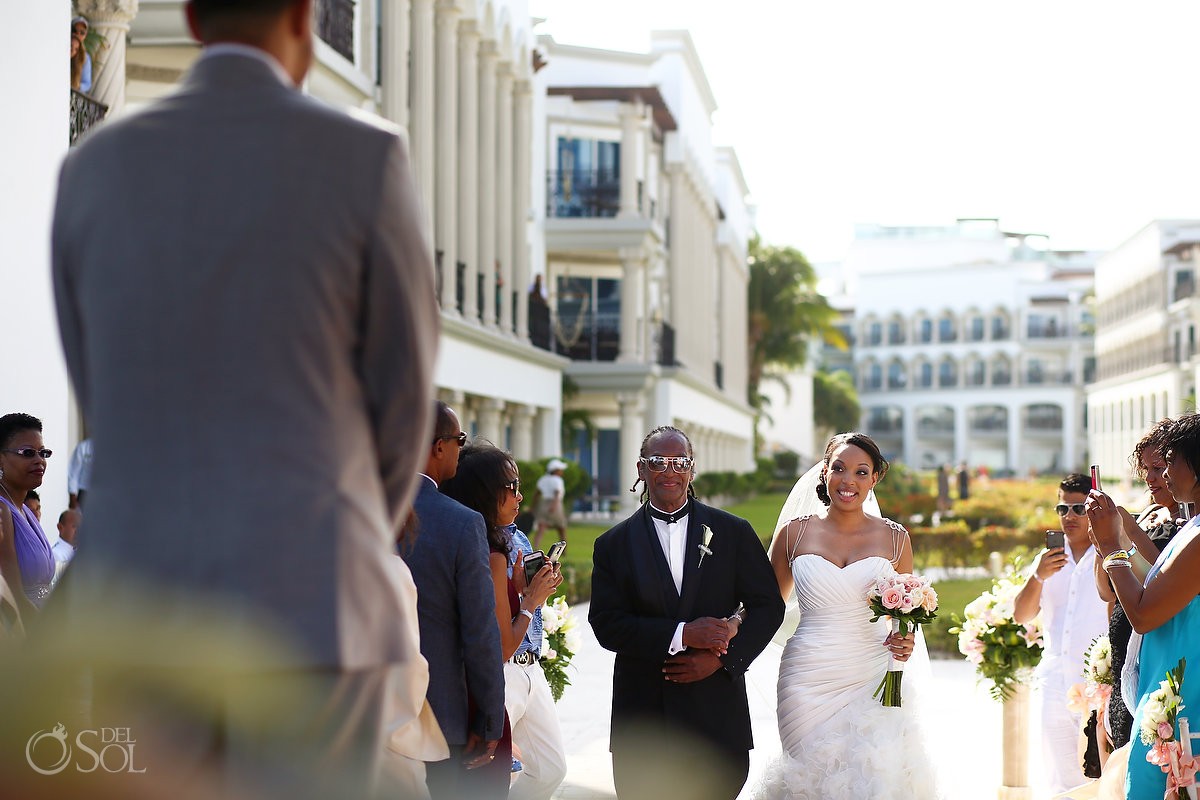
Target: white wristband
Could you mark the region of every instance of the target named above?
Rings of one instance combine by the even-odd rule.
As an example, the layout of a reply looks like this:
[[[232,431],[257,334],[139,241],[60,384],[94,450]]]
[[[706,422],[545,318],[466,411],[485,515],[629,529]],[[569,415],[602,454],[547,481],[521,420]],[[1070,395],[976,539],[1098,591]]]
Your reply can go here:
[[[526,616],[530,621],[534,621],[534,613],[530,611],[525,609],[521,609],[519,614]]]

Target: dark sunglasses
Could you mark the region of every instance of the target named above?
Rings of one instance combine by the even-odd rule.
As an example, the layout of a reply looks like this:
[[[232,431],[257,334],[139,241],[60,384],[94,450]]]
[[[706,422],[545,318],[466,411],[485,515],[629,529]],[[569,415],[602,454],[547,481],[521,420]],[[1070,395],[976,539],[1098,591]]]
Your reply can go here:
[[[1060,517],[1065,517],[1069,510],[1077,516],[1085,516],[1086,508],[1085,503],[1076,503],[1074,504],[1058,504],[1055,506],[1055,510]]]
[[[518,494],[520,490],[521,483],[519,479],[515,479],[504,484],[503,483],[503,487],[509,490],[514,494]]]
[[[435,437],[435,441],[451,440],[456,441],[460,447],[467,445],[468,437],[465,432],[458,433],[460,434]]]
[[[31,459],[39,456],[43,459],[49,459],[52,455],[52,450],[44,448],[38,449],[30,447],[15,449],[5,449],[1,452],[13,453],[24,458]]]
[[[645,457],[639,459],[651,472],[660,473],[665,472],[669,466],[677,473],[686,473],[691,470],[693,463],[693,459],[688,457],[670,457],[652,456],[647,458]]]

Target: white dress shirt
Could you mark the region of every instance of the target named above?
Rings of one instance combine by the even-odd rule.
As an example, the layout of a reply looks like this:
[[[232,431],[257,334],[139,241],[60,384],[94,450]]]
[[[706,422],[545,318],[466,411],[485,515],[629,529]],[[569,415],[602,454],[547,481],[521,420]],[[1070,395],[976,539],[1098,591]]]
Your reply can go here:
[[[677,593],[681,595],[689,515],[685,514],[672,523],[651,516],[661,546],[665,555]],[[682,641],[684,622],[680,620],[667,653],[673,655],[685,649]],[[663,511],[650,504],[656,510]]]
[[[1107,604],[1099,597],[1094,576],[1096,550],[1090,545],[1077,562],[1069,542],[1065,549],[1067,564],[1043,583],[1040,609],[1046,633],[1046,647],[1040,669],[1048,684],[1064,693],[1072,683],[1082,682],[1085,652],[1095,638],[1108,632]]]

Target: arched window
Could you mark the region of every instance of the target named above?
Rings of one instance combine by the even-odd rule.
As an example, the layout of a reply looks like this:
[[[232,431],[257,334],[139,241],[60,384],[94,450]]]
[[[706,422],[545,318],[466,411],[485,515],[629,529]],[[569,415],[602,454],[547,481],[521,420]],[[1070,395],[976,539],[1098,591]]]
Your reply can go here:
[[[1055,404],[1034,404],[1025,408],[1025,426],[1028,430],[1035,431],[1049,432],[1053,431],[1057,432],[1062,430],[1063,424],[1062,408]]]
[[[907,385],[907,373],[903,363],[897,360],[891,362],[888,367],[888,373],[887,380],[889,389],[904,389]]]
[[[995,405],[971,407],[968,411],[968,425],[971,432],[983,434],[1001,434],[1007,432],[1008,422],[1008,413],[1006,407]]]
[[[957,365],[952,359],[948,358],[941,361],[939,365],[938,376],[938,384],[940,388],[953,387],[957,385],[958,373]]]
[[[938,319],[938,342],[950,342],[957,341],[958,337],[958,333],[956,325],[956,321],[950,313],[946,312]]]

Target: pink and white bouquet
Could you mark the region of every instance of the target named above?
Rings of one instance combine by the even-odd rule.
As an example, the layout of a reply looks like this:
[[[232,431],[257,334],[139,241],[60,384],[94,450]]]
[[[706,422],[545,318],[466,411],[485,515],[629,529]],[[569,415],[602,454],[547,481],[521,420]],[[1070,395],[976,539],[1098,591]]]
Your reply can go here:
[[[892,631],[905,635],[915,630],[918,625],[927,624],[937,617],[938,597],[928,578],[906,573],[880,578],[868,593],[867,598],[873,622],[883,617],[890,618]],[[903,663],[893,660],[874,696],[880,697],[884,707],[900,707]]]
[[[1043,630],[1038,617],[1024,624],[1013,621],[1015,599],[1026,580],[1011,574],[993,581],[993,587],[966,606],[963,619],[954,618],[958,624],[949,631],[958,635],[959,650],[976,668],[981,677],[993,682],[992,695],[996,700],[1006,700],[1018,685],[1028,681],[1042,657],[1044,647]]]
[[[1200,759],[1189,757],[1184,753],[1182,744],[1175,735],[1175,727],[1179,712],[1184,708],[1179,691],[1184,677],[1185,659],[1181,658],[1175,669],[1168,671],[1166,680],[1162,681],[1143,706],[1140,733],[1141,742],[1150,748],[1146,755],[1147,761],[1160,767],[1167,775],[1165,798],[1177,797],[1181,800],[1188,800],[1187,789],[1196,785],[1196,775],[1200,767]]]
[[[1102,635],[1093,640],[1085,654],[1084,682],[1075,684],[1068,690],[1068,706],[1073,712],[1082,713],[1097,712],[1099,725],[1103,724],[1104,717],[1115,681],[1112,669],[1112,649],[1107,635]]]
[[[552,693],[553,699],[557,702],[570,682],[566,672],[581,645],[580,635],[576,619],[564,596],[559,595],[542,607],[543,635],[539,662],[542,667]]]

